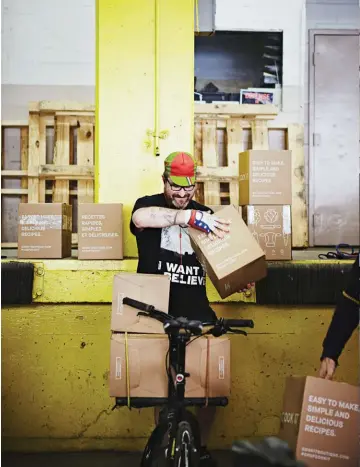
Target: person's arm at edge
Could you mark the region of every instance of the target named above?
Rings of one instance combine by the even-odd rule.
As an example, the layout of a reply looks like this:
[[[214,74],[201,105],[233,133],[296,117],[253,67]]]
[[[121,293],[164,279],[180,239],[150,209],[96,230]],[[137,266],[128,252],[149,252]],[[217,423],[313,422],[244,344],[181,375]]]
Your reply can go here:
[[[359,298],[359,264],[360,256],[354,263],[350,274],[350,278],[348,286],[342,293],[338,301],[329,327],[323,343],[323,351],[321,357],[321,364],[319,374],[321,378],[332,379],[338,364],[338,360],[342,352],[348,341],[359,324],[359,307],[360,303]]]

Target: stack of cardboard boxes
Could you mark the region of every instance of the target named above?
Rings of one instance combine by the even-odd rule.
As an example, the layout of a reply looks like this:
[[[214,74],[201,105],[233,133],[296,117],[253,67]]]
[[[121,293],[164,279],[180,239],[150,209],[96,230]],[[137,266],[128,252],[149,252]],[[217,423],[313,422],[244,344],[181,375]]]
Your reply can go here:
[[[266,260],[292,260],[291,213],[292,190],[291,181],[291,151],[251,150],[240,154],[239,167],[239,203],[242,208],[243,217],[252,234],[266,254]]]
[[[169,341],[161,322],[149,317],[139,315],[139,310],[124,304],[124,297],[131,298],[153,306],[160,311],[168,313],[170,286],[170,277],[165,275],[138,274],[132,273],[120,273],[114,277],[112,304],[110,365],[109,388],[110,396],[118,398],[125,404],[131,405],[135,399],[138,403],[157,404],[156,400],[165,400],[168,395],[168,378],[166,370],[166,357],[169,347]],[[191,375],[186,381],[186,397],[200,399],[219,397],[226,397],[230,391],[230,341],[227,337],[215,338],[202,337],[193,341],[187,346],[186,357],[186,371]]]
[[[54,259],[71,257],[72,216],[72,209],[70,205],[58,203],[43,203],[33,204],[21,203],[19,207],[18,226],[18,258],[37,259]],[[78,211],[78,259],[123,259],[123,235],[122,204],[79,204]]]

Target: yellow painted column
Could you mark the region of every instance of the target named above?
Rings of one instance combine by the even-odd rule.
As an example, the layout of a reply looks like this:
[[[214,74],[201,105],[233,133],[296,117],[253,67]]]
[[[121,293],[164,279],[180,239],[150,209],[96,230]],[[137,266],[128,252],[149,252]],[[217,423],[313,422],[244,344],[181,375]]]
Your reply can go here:
[[[97,109],[96,160],[96,201],[101,202],[124,202],[124,238],[125,256],[137,256],[136,244],[128,229],[128,225],[133,204],[137,197],[158,192],[162,189],[161,177],[164,157],[173,150],[192,151],[194,53],[193,0],[134,0],[130,2],[123,0],[97,0],[97,62],[96,105]],[[154,144],[156,97],[158,101],[158,135],[168,134],[167,139],[159,139],[160,157],[155,157]],[[155,61],[156,41],[159,52]],[[158,69],[158,81],[154,78]]]

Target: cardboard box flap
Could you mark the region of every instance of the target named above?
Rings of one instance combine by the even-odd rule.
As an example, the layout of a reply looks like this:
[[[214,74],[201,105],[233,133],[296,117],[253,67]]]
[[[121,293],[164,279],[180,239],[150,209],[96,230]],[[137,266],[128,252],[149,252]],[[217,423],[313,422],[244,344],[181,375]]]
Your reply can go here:
[[[132,274],[122,273],[114,277],[114,290],[117,294],[119,303],[117,305],[117,314],[123,314],[127,306],[122,303],[123,298],[126,296],[148,304],[153,306],[157,309],[164,312],[168,312],[168,297],[158,293],[165,286],[170,282],[170,276],[143,274]],[[121,281],[121,288],[117,283],[115,288],[115,282],[120,283]]]
[[[166,313],[168,312],[170,289],[170,277],[166,275],[159,275],[128,273],[121,273],[114,276],[113,286],[111,327],[112,331],[144,333],[162,333],[164,332],[162,323],[152,318],[144,316],[138,316],[139,310],[122,303],[125,296],[148,304],[153,306],[157,309]]]

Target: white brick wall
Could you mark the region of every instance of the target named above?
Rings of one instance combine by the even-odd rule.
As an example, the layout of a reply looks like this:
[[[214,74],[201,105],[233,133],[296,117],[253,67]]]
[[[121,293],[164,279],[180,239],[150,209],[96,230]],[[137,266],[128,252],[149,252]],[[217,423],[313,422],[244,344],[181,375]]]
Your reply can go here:
[[[95,85],[95,0],[2,0],[2,84],[19,85]]]

